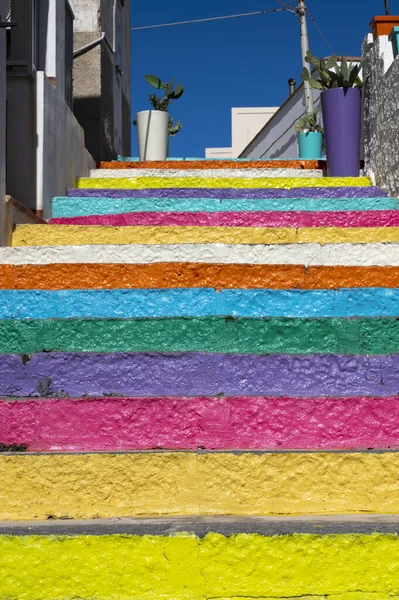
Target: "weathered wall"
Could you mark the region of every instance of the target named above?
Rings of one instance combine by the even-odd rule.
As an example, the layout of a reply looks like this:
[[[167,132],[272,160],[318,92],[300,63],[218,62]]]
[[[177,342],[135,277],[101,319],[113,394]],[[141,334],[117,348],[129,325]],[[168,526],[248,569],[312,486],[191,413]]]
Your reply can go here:
[[[75,51],[100,37],[101,33],[105,32],[105,39],[102,44],[74,60],[74,112],[85,133],[87,148],[96,160],[115,158],[119,154],[129,155],[130,151],[131,128],[130,115],[130,2],[127,0],[122,4],[120,0],[104,1],[73,0],[73,7],[76,15],[74,27],[74,47]]]
[[[6,59],[6,32],[4,29],[0,29],[0,246],[4,244],[4,228],[5,210],[4,212],[6,187],[5,183],[6,169]],[[5,15],[5,0],[0,0],[0,15]]]
[[[37,147],[36,151],[37,163],[37,169],[36,208],[43,211],[44,218],[50,218],[50,201],[53,196],[65,193],[66,188],[73,186],[76,181],[77,177],[87,174],[94,164],[85,147],[83,131],[60,93],[51,83],[43,72],[37,72],[36,77],[36,98],[37,114],[36,118],[37,136]]]
[[[7,183],[7,193],[32,210],[36,210],[36,89],[35,82],[32,78],[7,75],[7,171],[6,175]]]
[[[365,75],[371,76],[364,89],[364,124],[365,146],[365,169],[367,174],[372,177],[375,182],[389,191],[389,193],[395,196],[399,195],[399,130],[398,109],[399,87],[399,58],[393,59],[392,46],[387,36],[379,36],[374,43],[368,38],[364,45],[364,57],[363,66]]]

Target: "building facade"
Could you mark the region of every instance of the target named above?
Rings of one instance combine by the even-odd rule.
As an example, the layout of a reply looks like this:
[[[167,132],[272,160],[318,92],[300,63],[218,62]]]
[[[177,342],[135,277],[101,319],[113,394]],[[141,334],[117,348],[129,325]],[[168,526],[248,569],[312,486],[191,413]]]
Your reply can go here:
[[[231,108],[231,114],[232,146],[220,148],[205,148],[206,158],[213,159],[223,158],[228,159],[238,158],[240,154],[248,144],[273,116],[279,107],[255,107],[253,108]]]
[[[98,159],[115,157],[125,149],[125,153],[130,153],[130,0],[108,0],[104,2],[71,0],[3,0],[8,9],[2,11],[10,25],[3,30],[6,46],[6,71],[7,75],[6,98],[6,131],[6,192],[26,207],[48,218],[50,197],[65,193],[66,187],[73,187],[77,177],[86,175]],[[101,37],[100,42],[87,44]]]
[[[130,0],[70,0],[75,13],[74,32],[74,79],[73,90],[75,115],[85,132],[87,148],[95,160],[116,158],[117,155],[129,155],[131,143],[130,90]]]

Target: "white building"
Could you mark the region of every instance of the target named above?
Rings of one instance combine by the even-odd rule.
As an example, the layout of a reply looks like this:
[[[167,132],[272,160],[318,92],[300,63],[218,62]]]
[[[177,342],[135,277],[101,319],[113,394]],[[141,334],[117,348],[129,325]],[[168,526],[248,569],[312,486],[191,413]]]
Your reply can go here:
[[[255,108],[232,108],[232,146],[227,148],[206,148],[206,158],[212,159],[223,158],[238,158],[248,144],[273,116],[279,107],[257,107]]]

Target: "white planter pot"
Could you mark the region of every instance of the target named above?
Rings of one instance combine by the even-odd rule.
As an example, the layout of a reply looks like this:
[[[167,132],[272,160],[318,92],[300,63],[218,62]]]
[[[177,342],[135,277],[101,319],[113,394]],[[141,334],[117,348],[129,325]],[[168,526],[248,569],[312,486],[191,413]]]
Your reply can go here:
[[[168,130],[169,114],[163,111],[148,110],[137,113],[137,126],[139,153],[140,161],[166,161],[168,150]]]

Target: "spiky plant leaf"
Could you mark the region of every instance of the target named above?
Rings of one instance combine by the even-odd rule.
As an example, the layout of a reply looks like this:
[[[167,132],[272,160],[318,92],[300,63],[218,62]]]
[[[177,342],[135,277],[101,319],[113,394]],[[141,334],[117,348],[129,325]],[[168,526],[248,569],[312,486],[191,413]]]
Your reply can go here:
[[[324,90],[327,88],[319,81],[313,78],[312,77],[309,81],[310,85],[313,89]]]
[[[361,67],[356,65],[351,69],[349,77],[349,87],[351,87],[355,86],[357,80],[359,75],[360,68]]]
[[[326,69],[330,69],[336,66],[337,60],[337,55],[333,55],[326,60],[325,65]]]
[[[306,68],[304,68],[302,73],[301,74],[301,78],[305,81],[309,81],[311,77],[309,70]]]
[[[320,60],[316,58],[318,57],[313,56],[311,52],[309,50],[305,58],[306,62],[313,65],[314,67],[318,68],[322,65],[320,65]]]
[[[341,87],[347,87],[349,86],[344,84],[347,84],[349,81],[349,75],[348,64],[345,58],[343,56],[341,63],[341,71],[342,81],[344,85]]]

